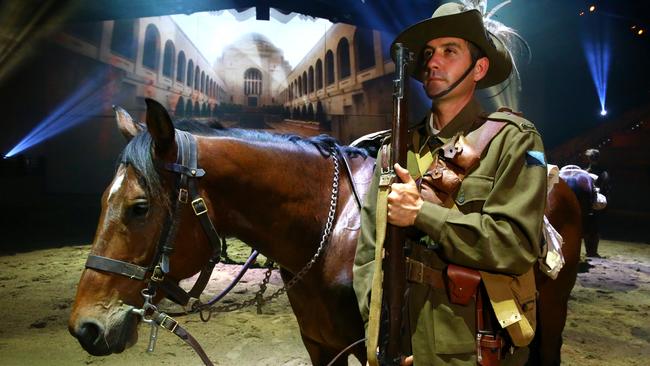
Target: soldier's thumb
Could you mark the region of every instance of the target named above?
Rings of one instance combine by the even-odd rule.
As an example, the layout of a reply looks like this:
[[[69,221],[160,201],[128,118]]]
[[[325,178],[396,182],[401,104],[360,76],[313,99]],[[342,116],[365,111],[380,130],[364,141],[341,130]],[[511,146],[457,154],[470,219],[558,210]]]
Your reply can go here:
[[[407,169],[403,168],[397,163],[394,166],[395,171],[398,176],[403,183],[409,183],[413,181],[412,177],[410,175]]]

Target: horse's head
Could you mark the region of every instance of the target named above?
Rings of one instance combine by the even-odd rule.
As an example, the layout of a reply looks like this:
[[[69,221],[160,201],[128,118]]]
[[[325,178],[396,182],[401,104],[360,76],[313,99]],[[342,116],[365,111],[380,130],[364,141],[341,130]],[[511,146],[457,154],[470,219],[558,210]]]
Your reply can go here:
[[[140,318],[132,310],[142,307],[144,302],[142,291],[150,296],[155,292],[154,303],[162,298],[161,290],[155,291],[157,283],[151,276],[174,284],[198,271],[214,251],[195,214],[196,205],[178,203],[178,186],[187,187],[187,181],[200,175],[194,169],[182,170],[183,166],[191,154],[185,151],[193,138],[175,130],[170,117],[162,106],[153,100],[147,100],[146,127],[133,121],[126,111],[116,107],[117,125],[129,141],[123,152],[114,178],[102,197],[102,210],[88,262],[81,276],[69,324],[69,332],[77,338],[84,349],[94,355],[118,353],[135,343],[137,336],[136,327]],[[184,196],[180,201],[187,203],[188,191],[184,188]],[[180,148],[183,158],[177,164],[177,153]],[[201,201],[201,208],[207,208],[209,202]],[[196,149],[191,159],[196,163]],[[199,189],[194,185],[190,191]]]

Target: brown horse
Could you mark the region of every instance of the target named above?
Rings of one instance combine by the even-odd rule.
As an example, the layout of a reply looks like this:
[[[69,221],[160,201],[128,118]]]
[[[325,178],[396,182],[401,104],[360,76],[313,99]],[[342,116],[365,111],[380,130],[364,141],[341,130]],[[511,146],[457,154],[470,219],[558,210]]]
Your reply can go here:
[[[562,333],[566,322],[568,301],[577,277],[582,235],[582,224],[593,201],[593,181],[587,172],[576,170],[560,173],[560,181],[554,186],[547,199],[546,215],[553,226],[563,237],[564,243],[562,250],[566,262],[555,281],[538,270],[535,272],[539,298],[538,324],[535,337],[531,349],[529,364],[534,365],[560,365],[560,351],[562,344]]]
[[[573,192],[564,181],[560,179],[548,196],[545,213],[553,227],[561,234],[564,241],[562,250],[565,260],[565,264],[555,280],[544,274],[537,267],[535,273],[538,292],[538,300],[537,327],[535,337],[530,347],[529,365],[560,365],[561,335],[565,326],[569,296],[576,280],[580,253],[582,219],[580,205]]]
[[[214,131],[214,136],[195,136],[200,170],[206,173],[195,183],[209,218],[220,235],[238,237],[280,265],[283,281],[288,282],[313,258],[319,247],[335,187],[339,190],[333,229],[321,255],[299,281],[286,292],[298,321],[303,341],[314,365],[324,365],[331,361],[342,349],[364,337],[364,330],[352,286],[352,265],[359,226],[359,210],[351,189],[350,178],[341,172],[339,182],[333,179],[339,167],[335,164],[334,141],[330,139],[303,139],[242,130]],[[161,257],[157,244],[166,226],[166,217],[177,214],[175,247],[170,254],[167,277],[177,281],[191,276],[202,268],[214,252],[192,205],[182,204],[172,211],[169,201],[176,198],[174,186],[177,174],[159,168],[173,166],[179,149],[173,124],[165,109],[155,101],[147,100],[146,132],[125,113],[118,113],[118,126],[129,140],[114,178],[102,197],[102,212],[90,255],[130,263],[127,267],[144,268]],[[138,318],[132,310],[143,306],[142,290],[148,288],[146,280],[88,266],[82,273],[68,328],[86,351],[95,356],[121,352],[136,341]],[[552,222],[558,225],[565,238],[565,251],[573,254],[580,243],[565,233],[577,215],[579,228],[579,208],[574,196],[563,184],[549,196],[549,213]],[[540,299],[552,304],[540,303],[541,319],[546,319],[543,313],[557,314],[558,307],[566,311],[566,300],[575,280],[572,261],[578,257],[567,253],[567,274],[561,278],[564,283],[550,286],[554,281],[541,281]],[[375,160],[350,149],[345,149],[360,195],[365,193],[372,177]],[[541,354],[560,351],[548,341],[559,339],[564,323],[551,328],[546,333],[544,321],[539,325]],[[365,345],[359,344],[347,351],[365,363]],[[545,296],[547,289],[559,292],[559,297]],[[347,357],[342,357],[334,365],[347,365]],[[159,301],[163,294],[158,292],[153,301]]]

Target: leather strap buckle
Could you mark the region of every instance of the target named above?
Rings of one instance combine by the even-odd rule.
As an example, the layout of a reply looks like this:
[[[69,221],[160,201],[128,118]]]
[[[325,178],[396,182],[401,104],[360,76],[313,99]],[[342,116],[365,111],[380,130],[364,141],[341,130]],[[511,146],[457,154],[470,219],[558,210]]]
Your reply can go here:
[[[175,333],[174,332],[178,326],[178,322],[174,319],[169,316],[169,315],[165,314],[159,324],[162,327],[173,333]]]
[[[152,273],[151,280],[155,282],[159,282],[163,281],[164,277],[164,273],[160,265],[157,265],[154,269]]]
[[[196,216],[199,216],[208,212],[208,209],[203,198],[200,197],[192,201],[191,204]]]
[[[186,188],[180,188],[179,191],[178,197],[178,201],[182,203],[186,203],[188,202],[189,194]]]

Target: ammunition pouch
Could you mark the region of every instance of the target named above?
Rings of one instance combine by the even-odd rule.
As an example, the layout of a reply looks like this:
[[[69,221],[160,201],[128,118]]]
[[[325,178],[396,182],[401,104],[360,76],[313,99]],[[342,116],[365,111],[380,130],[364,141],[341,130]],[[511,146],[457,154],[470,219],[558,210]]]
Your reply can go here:
[[[407,257],[407,268],[406,273],[408,282],[426,284],[435,289],[447,289],[449,301],[454,305],[468,306],[472,304],[471,300],[475,298],[476,334],[476,350],[478,365],[493,366],[499,365],[501,360],[505,359],[506,355],[514,350],[514,345],[508,329],[503,328],[500,321],[496,315],[482,279],[481,272],[473,269],[452,264],[448,264],[444,272],[430,267],[423,263]]]
[[[465,136],[457,135],[439,149],[439,154],[435,156],[432,164],[422,176],[420,187],[421,196],[423,200],[449,208],[453,206],[453,198],[465,176],[480,162],[481,154],[492,139],[503,127],[504,123],[492,121],[486,121],[482,126]]]
[[[450,302],[454,304],[466,306],[470,303],[472,299],[475,299],[476,325],[476,344],[477,360],[479,365],[488,366],[495,366],[500,364],[500,361],[504,359],[508,351],[512,349],[512,343],[505,329],[501,328],[499,325],[485,290],[481,286],[481,273],[476,270],[452,264],[449,264],[445,270],[446,285]]]
[[[420,194],[423,200],[449,208],[453,205],[453,200],[451,199],[458,189],[464,176],[465,170],[450,162],[437,157],[432,165],[422,177],[420,185]]]
[[[449,264],[445,270],[448,296],[451,303],[459,305],[468,305],[472,299],[476,297],[477,292],[481,279],[480,272],[472,269],[452,264]]]

